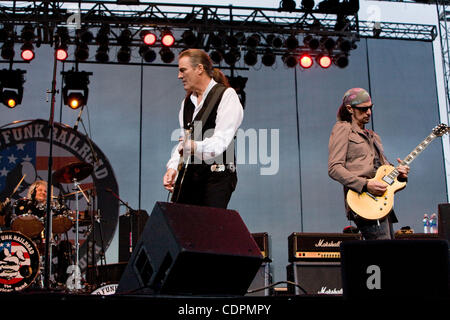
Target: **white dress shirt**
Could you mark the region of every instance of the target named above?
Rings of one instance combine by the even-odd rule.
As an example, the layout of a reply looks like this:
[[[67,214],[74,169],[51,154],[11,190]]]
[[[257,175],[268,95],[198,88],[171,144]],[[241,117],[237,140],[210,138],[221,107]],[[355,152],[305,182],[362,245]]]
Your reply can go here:
[[[227,88],[224,93],[218,106],[214,132],[212,136],[201,141],[196,141],[196,149],[195,156],[201,159],[206,160],[213,158],[222,154],[227,148],[234,137],[237,130],[241,124],[243,119],[243,109],[238,96],[233,88]],[[191,94],[190,98],[195,107],[193,115],[193,120],[203,106],[205,99],[210,91],[217,82],[211,79],[200,101],[195,93]],[[180,142],[177,149],[175,147],[170,159],[166,165],[167,169],[171,168],[177,170],[180,157],[178,150],[181,146],[182,142]],[[179,114],[179,119],[180,127],[184,133],[183,117],[184,111],[184,99],[181,104],[181,108]]]

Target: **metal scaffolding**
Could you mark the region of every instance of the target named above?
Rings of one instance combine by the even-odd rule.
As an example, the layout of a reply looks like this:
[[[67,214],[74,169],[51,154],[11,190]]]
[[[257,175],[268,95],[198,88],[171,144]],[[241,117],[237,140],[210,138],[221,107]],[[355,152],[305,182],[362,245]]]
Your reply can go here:
[[[140,35],[142,30],[152,30],[159,33],[170,28],[177,40],[172,48],[186,49],[187,45],[182,38],[182,33],[187,30],[195,32],[197,39],[195,46],[203,48],[208,51],[211,47],[211,34],[223,33],[228,37],[237,37],[237,46],[240,51],[247,51],[248,47],[242,39],[253,34],[258,34],[261,40],[252,50],[259,55],[271,49],[275,55],[284,56],[289,51],[284,44],[287,37],[293,36],[299,39],[298,46],[293,51],[296,55],[311,48],[303,41],[308,34],[320,38],[333,37],[337,40],[345,39],[355,43],[363,37],[374,38],[431,41],[437,37],[436,26],[427,25],[381,22],[376,25],[370,21],[359,21],[356,9],[334,10],[320,9],[296,9],[288,11],[277,8],[255,8],[251,7],[158,3],[143,1],[69,1],[0,1],[0,21],[4,30],[8,29],[11,40],[15,43],[22,42],[19,30],[27,25],[33,25],[37,32],[36,40],[38,44],[54,44],[54,36],[58,27],[67,27],[69,31],[68,45],[78,45],[82,30],[88,29],[95,33],[104,25],[109,25],[110,30],[108,46],[120,46],[120,31],[126,28],[131,31],[131,39],[129,46],[141,47],[142,41]],[[275,35],[283,40],[283,46],[274,47],[271,41]],[[336,48],[332,54],[339,54],[340,49]],[[227,44],[227,51],[234,44]],[[161,43],[156,43],[155,47],[162,47]],[[90,45],[98,45],[94,40]],[[349,51],[357,47],[353,45]]]

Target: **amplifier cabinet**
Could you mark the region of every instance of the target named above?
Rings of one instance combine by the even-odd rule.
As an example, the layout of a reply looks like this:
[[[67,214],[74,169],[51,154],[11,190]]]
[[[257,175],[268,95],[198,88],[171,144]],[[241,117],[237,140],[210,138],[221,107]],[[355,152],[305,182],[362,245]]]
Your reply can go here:
[[[263,262],[251,284],[246,295],[247,296],[270,296],[272,291],[269,287],[272,283],[271,267],[269,262]]]
[[[343,295],[341,272],[341,266],[340,262],[295,262],[288,265],[287,268],[288,292],[295,295],[318,295],[322,294],[337,295]]]
[[[267,232],[262,232],[260,233],[253,233],[251,234],[256,243],[260,249],[265,262],[271,262],[270,255],[271,255],[270,244],[270,238]]]
[[[340,246],[342,242],[352,240],[361,240],[361,234],[329,233],[301,233],[293,232],[288,238],[289,262],[304,261],[331,261],[340,262]]]

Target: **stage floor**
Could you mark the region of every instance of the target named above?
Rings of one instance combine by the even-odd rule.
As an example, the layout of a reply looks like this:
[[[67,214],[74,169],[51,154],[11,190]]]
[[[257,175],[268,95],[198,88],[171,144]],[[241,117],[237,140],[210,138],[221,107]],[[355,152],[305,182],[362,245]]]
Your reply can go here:
[[[95,295],[91,294],[78,294],[63,292],[40,291],[35,291],[12,293],[0,293],[0,305],[7,306],[3,312],[26,314],[38,316],[47,313],[51,319],[78,316],[86,316],[90,319],[107,316],[126,320],[131,316],[142,315],[149,319],[300,319],[312,314],[313,318],[359,316],[367,312],[367,317],[384,315],[395,316],[408,316],[420,314],[437,315],[440,311],[447,315],[450,304],[450,299],[446,297],[438,298],[428,298],[426,294],[409,297],[401,294],[391,297],[351,299],[338,295],[293,295],[271,296],[190,296],[167,295],[129,294]]]

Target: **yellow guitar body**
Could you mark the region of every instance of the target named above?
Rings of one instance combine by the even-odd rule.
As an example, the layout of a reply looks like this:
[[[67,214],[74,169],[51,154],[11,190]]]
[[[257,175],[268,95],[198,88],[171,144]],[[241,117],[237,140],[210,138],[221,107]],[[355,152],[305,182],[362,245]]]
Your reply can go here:
[[[374,180],[382,182],[387,185],[387,191],[381,196],[375,196],[367,192],[358,193],[350,189],[347,194],[347,202],[349,206],[355,213],[363,218],[371,220],[377,220],[383,218],[392,210],[394,203],[394,194],[398,191],[406,187],[406,182],[399,182],[396,178],[391,181],[385,177],[391,173],[395,168],[389,165],[384,165],[379,167],[374,178],[368,180]]]

